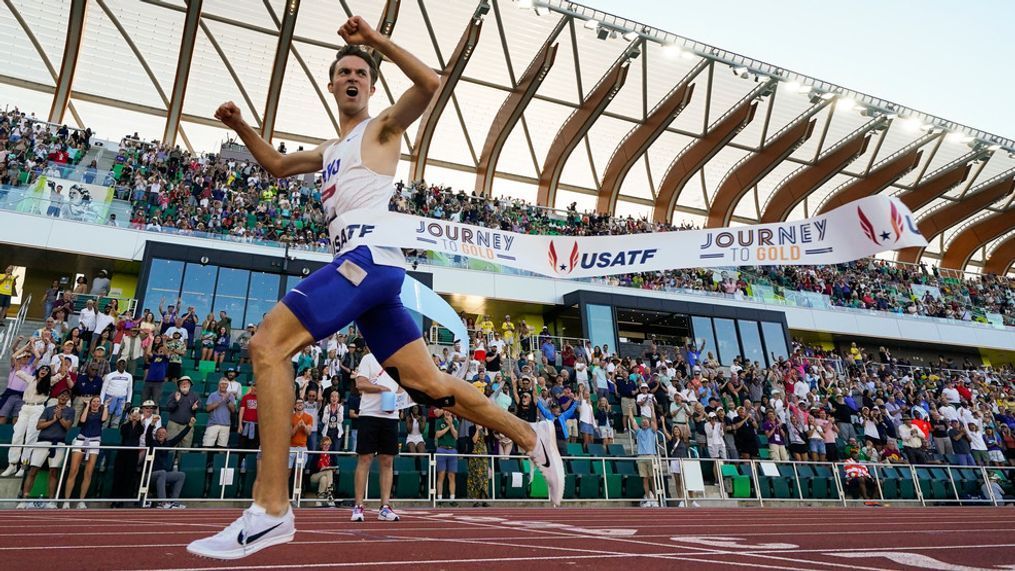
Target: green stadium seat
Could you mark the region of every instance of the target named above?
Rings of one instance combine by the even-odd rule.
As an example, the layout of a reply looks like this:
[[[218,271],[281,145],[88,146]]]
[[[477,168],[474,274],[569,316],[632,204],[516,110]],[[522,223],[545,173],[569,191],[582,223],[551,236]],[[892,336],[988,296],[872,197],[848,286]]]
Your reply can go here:
[[[830,465],[824,465],[820,464],[815,467],[815,477],[812,481],[812,489],[815,494],[815,499],[839,499],[838,489],[834,481],[834,474]],[[819,495],[821,490],[825,491],[823,495]]]
[[[593,472],[590,460],[572,460],[570,463],[570,471],[575,474],[577,480],[576,485],[577,493],[577,497],[585,499],[593,499],[602,497],[600,491],[600,487],[602,483],[602,475]]]
[[[13,424],[9,423],[7,424],[0,425],[0,444],[10,444],[12,440],[14,431]],[[6,466],[6,454],[0,454],[1,460]]]
[[[614,472],[614,468],[613,461],[592,460],[591,463],[593,472],[602,476],[604,483],[604,497],[608,496],[611,500],[622,497],[623,489],[623,476]]]
[[[179,455],[179,468],[185,475],[185,480],[183,489],[181,493],[181,498],[199,498],[203,497],[207,475],[206,466],[206,453],[200,452],[181,452]],[[154,498],[154,490],[150,489],[149,496]]]
[[[955,481],[960,497],[968,498],[979,497],[982,484],[981,478],[978,475],[978,471],[970,468],[952,468],[951,472]]]
[[[229,457],[228,467],[226,464],[226,457],[225,453],[214,454],[213,461],[212,485],[209,495],[212,497],[218,497],[221,492],[221,470],[226,467],[233,469],[233,476],[232,483],[225,487],[225,497],[228,498],[234,497],[239,481],[238,454],[230,454]]]
[[[394,459],[394,464],[393,468],[395,476],[395,483],[394,496],[401,499],[416,499],[421,497],[422,480],[421,475],[417,470],[416,465],[415,458],[409,457],[399,456]]]
[[[508,498],[517,499],[526,498],[528,494],[527,480],[528,480],[527,474],[523,471],[517,459],[499,459],[497,470],[494,475],[498,498]]]
[[[632,499],[639,498],[643,498],[645,494],[644,485],[641,477],[638,473],[637,468],[636,461],[633,459],[629,460],[619,460],[615,461],[615,472],[623,477],[623,492],[622,497]]]
[[[734,498],[746,498],[751,497],[751,480],[749,476],[742,475],[735,464],[723,464],[721,468],[721,475],[724,481],[728,479],[730,483],[729,488],[729,495]]]
[[[590,443],[589,446],[588,455],[595,457],[603,457],[607,455],[606,449],[604,445],[595,443]]]
[[[353,498],[355,495],[355,472],[357,461],[356,456],[342,455],[338,455],[336,461],[336,465],[338,473],[334,483],[334,491],[333,493],[335,498]]]
[[[943,468],[937,467],[928,469],[932,478],[932,486],[937,499],[950,500],[955,500],[959,499],[955,493],[959,486],[957,480],[954,488],[953,488],[949,478],[948,471]],[[958,480],[958,476],[953,470],[952,475]]]
[[[38,471],[36,478],[30,491],[29,492],[29,498],[47,498],[48,496],[49,471],[44,469]]]
[[[545,479],[539,470],[535,470],[532,474],[532,480],[530,484],[528,497],[532,499],[545,499],[549,498],[547,485]],[[522,463],[527,465],[528,461]],[[529,473],[526,467],[526,473]]]
[[[568,443],[565,456],[575,457],[588,455],[584,450],[582,444],[578,443]]]
[[[899,478],[888,468],[881,466],[871,466],[870,471],[872,476],[876,476],[880,482],[883,499],[888,500],[899,499]]]

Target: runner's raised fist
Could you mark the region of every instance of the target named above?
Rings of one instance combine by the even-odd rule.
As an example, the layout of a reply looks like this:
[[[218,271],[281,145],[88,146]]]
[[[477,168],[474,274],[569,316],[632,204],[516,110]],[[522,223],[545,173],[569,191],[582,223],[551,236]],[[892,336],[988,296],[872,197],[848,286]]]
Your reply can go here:
[[[339,28],[338,33],[347,44],[360,45],[370,47],[376,47],[378,41],[382,36],[375,30],[360,16],[352,16]]]
[[[220,120],[227,126],[233,129],[235,129],[242,124],[243,120],[240,110],[236,104],[231,101],[228,101],[219,106],[214,115],[216,119]]]

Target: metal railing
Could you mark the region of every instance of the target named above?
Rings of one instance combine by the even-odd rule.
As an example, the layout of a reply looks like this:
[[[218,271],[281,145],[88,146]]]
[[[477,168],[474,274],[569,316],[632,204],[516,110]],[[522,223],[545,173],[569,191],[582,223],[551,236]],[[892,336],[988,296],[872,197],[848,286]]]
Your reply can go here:
[[[0,317],[4,320],[5,326],[0,333],[0,359],[5,359],[25,320],[32,300],[32,295],[28,294],[22,301],[18,311],[14,319],[10,320],[6,315]]]
[[[563,456],[563,460],[573,468],[568,475],[575,483],[567,503],[630,503],[641,499],[620,490],[627,488],[627,478],[643,479],[636,468],[621,472],[615,468],[618,462],[650,462],[654,496],[662,507],[674,502],[745,502],[763,505],[790,502],[820,505],[848,505],[859,502],[883,502],[902,505],[951,505],[998,506],[1015,502],[1011,496],[1015,473],[1014,466],[963,466],[942,464],[862,463],[870,473],[866,497],[849,497],[851,484],[845,477],[845,463],[665,457],[665,452],[648,459],[636,456]],[[49,467],[58,477],[55,498],[0,497],[0,505],[40,500],[82,502],[89,504],[132,501],[144,506],[151,502],[181,500],[190,503],[250,502],[255,470],[246,468],[260,455],[255,449],[182,448],[103,446],[93,449],[98,456],[90,488],[76,498],[64,498],[72,457],[82,452],[82,447],[60,444],[65,453],[59,467]],[[394,470],[395,478],[407,473],[419,478],[421,493],[399,500],[425,502],[435,507],[453,501],[477,501],[503,503],[545,500],[540,491],[530,489],[536,477],[533,466],[526,456],[487,454],[428,453],[400,455],[422,461],[417,471]],[[184,455],[201,455],[204,462],[187,462],[186,477],[202,474],[198,496],[157,498],[152,486],[156,451],[173,452],[177,466]],[[485,468],[484,481],[489,497],[471,497],[466,490],[454,500],[447,496],[438,500],[437,479],[438,457],[453,457],[464,463],[482,459]],[[334,501],[353,499],[336,496],[304,498],[305,478],[315,457],[326,454],[336,457],[356,456],[353,452],[290,450],[291,487],[290,500],[298,507],[309,501]],[[137,491],[124,497],[102,497],[103,475],[114,466],[114,453],[137,453],[137,463],[127,465],[140,473]],[[11,447],[19,449],[21,457],[31,456],[24,451],[51,447],[37,443],[24,445],[2,444],[0,452],[4,458]],[[517,460],[520,471],[504,473],[497,470],[497,460]],[[578,491],[582,478],[592,478],[597,495],[591,497]],[[348,485],[351,475],[333,463],[334,473],[331,489],[336,490],[339,476]],[[368,477],[364,498],[369,501],[381,498]],[[583,471],[575,473],[575,462],[588,462]],[[505,498],[499,486],[517,491]],[[675,494],[669,494],[668,478],[673,478]],[[237,472],[243,477],[243,494],[236,480]],[[994,483],[1001,487],[1001,495],[995,492]],[[23,481],[17,481],[19,496]],[[463,473],[461,468],[449,477]]]

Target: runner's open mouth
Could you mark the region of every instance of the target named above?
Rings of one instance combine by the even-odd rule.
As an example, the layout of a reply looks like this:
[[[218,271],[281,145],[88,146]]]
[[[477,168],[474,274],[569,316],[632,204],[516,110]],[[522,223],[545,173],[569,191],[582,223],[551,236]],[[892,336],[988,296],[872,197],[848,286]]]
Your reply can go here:
[[[358,88],[354,86],[348,86],[346,90],[346,94],[351,97],[354,97],[358,95]]]

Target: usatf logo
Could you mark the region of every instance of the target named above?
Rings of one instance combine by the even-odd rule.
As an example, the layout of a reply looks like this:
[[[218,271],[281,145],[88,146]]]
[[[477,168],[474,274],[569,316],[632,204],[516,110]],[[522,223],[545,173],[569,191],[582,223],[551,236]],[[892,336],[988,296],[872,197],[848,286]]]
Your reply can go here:
[[[549,259],[550,265],[554,272],[560,274],[570,274],[578,263],[579,251],[577,241],[574,243],[567,263],[558,260],[558,257],[553,240],[549,246]]]
[[[877,232],[872,222],[858,205],[857,209],[860,225],[866,237],[879,246],[884,244],[894,237],[893,243],[898,242],[904,230],[902,217],[893,201],[891,201],[890,220],[890,228],[882,228]]]
[[[554,242],[551,240],[548,255],[549,262],[555,273],[563,275],[569,274],[577,267],[584,269],[622,267],[626,267],[645,264],[650,259],[654,258],[658,250],[656,248],[579,253],[577,240],[573,245],[565,262],[558,254]]]

